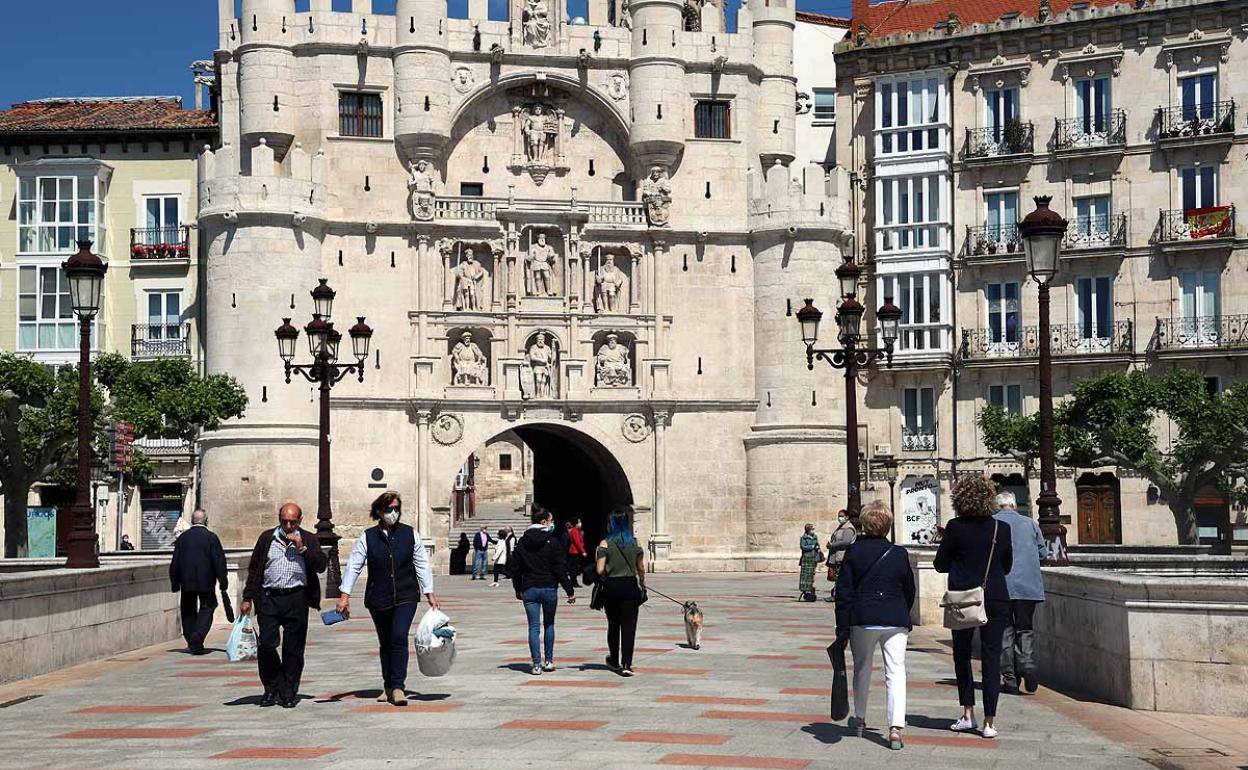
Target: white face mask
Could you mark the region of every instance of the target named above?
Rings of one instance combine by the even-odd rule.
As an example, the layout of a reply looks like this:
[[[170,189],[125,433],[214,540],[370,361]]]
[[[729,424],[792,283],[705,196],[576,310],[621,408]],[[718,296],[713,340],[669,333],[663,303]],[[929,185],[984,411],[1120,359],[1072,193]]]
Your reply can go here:
[[[838,517],[838,524],[844,524],[847,518],[843,517]]]
[[[382,521],[388,526],[392,526],[398,522],[400,517],[400,511],[396,510],[386,510],[382,515]]]

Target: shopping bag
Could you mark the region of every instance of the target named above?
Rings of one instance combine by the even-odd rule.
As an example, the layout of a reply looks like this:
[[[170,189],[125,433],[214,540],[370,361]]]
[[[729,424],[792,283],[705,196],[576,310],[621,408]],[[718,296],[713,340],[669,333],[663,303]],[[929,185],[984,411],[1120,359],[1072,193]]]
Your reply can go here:
[[[241,662],[253,660],[257,657],[258,647],[254,622],[250,614],[243,614],[234,624],[227,642],[226,650],[229,662]]]
[[[830,715],[833,721],[839,721],[847,717],[849,712],[847,672],[845,653],[848,638],[838,637],[826,650],[833,668],[833,676],[830,707]]]
[[[439,610],[430,608],[422,618],[415,633],[414,643],[418,667],[422,674],[429,677],[439,677],[445,675],[451,668],[456,656],[455,646],[456,632],[447,615]]]

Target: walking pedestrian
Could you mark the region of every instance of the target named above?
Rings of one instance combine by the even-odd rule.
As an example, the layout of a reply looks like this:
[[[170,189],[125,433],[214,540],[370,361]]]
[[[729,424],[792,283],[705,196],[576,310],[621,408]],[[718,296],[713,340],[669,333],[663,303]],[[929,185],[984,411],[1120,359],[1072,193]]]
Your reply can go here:
[[[828,545],[828,555],[826,563],[828,569],[827,578],[833,585],[827,600],[829,602],[835,601],[836,589],[835,585],[842,561],[847,550],[857,537],[857,531],[846,510],[842,508],[838,513],[838,525],[829,538]]]
[[[908,636],[912,626],[910,613],[916,594],[916,584],[906,548],[892,544],[887,538],[892,526],[892,515],[886,504],[879,500],[866,504],[860,516],[862,533],[845,553],[836,587],[836,623],[838,639],[849,636],[854,666],[854,715],[849,722],[861,738],[864,732],[873,665],[874,650],[878,645],[884,661],[890,748],[897,751],[903,747],[902,732],[906,723],[906,681],[905,658]]]
[[[1002,692],[1018,695],[1020,682],[1027,693],[1034,693],[1038,686],[1035,670],[1033,620],[1037,606],[1045,599],[1041,561],[1048,557],[1049,549],[1037,522],[1017,510],[1017,501],[1014,493],[1006,491],[998,494],[995,501],[999,510],[993,517],[1010,527],[1013,563],[1006,577],[1009,600],[1009,609],[1003,634],[1001,660]]]
[[[493,541],[488,532],[488,525],[483,522],[473,541],[473,553],[472,580],[486,580],[487,562],[490,546]]]
[[[258,670],[265,691],[259,705],[266,707],[278,704],[287,709],[297,706],[308,624],[308,609],[318,609],[321,595],[318,573],[326,571],[327,559],[314,534],[301,528],[302,510],[297,504],[288,501],[279,508],[279,523],[276,528],[262,532],[254,546],[240,610],[246,614],[256,605],[260,629],[258,640]]]
[[[950,728],[956,732],[969,732],[979,729],[975,718],[975,694],[972,665],[972,643],[977,629],[980,639],[984,709],[983,738],[996,738],[998,734],[995,724],[1001,681],[1000,663],[1002,638],[1009,611],[1009,596],[1005,576],[1012,568],[1012,538],[1010,525],[993,518],[996,489],[993,484],[981,476],[965,476],[954,485],[952,496],[956,518],[948,523],[934,559],[934,570],[948,574],[948,590],[961,592],[983,586],[987,623],[977,628],[956,629],[952,631],[954,666],[963,714]]]
[[[354,545],[341,581],[337,611],[349,615],[350,595],[365,565],[368,569],[364,601],[373,621],[378,639],[383,685],[378,701],[400,706],[407,705],[405,684],[409,659],[408,636],[423,592],[432,610],[440,607],[434,591],[430,562],[420,534],[412,527],[401,522],[401,497],[396,491],[386,491],[371,504],[370,516],[378,524],[365,530]]]
[[[497,539],[493,547],[493,581],[490,587],[497,587],[500,581],[500,577],[505,574],[507,561],[510,546],[506,528],[498,531]]]
[[[176,540],[169,570],[172,592],[180,592],[180,612],[182,629],[189,653],[195,655],[208,654],[203,643],[210,630],[214,613],[217,606],[216,591],[218,584],[222,592],[228,591],[228,574],[224,550],[218,536],[207,528],[207,512],[197,508],[192,514],[190,528]]]
[[[579,586],[578,578],[587,560],[588,555],[585,545],[581,521],[578,517],[567,521],[568,557],[568,564],[569,576],[574,586]]]
[[[558,602],[557,586],[562,585],[567,595],[568,604],[575,604],[575,589],[567,575],[566,551],[559,538],[554,535],[555,529],[551,513],[535,503],[532,508],[531,524],[522,535],[510,560],[513,586],[517,600],[523,601],[528,624],[528,639],[533,675],[554,671],[555,619]]]
[[[602,582],[601,593],[603,608],[608,620],[607,638],[609,653],[606,659],[608,667],[625,677],[633,676],[632,666],[639,610],[640,605],[645,602],[645,552],[636,542],[633,532],[633,509],[629,506],[618,506],[608,518],[607,537],[597,546],[595,570]]]
[[[820,549],[820,543],[813,524],[807,523],[800,541],[801,555],[799,561],[800,570],[799,577],[800,601],[815,601],[814,576],[817,565],[824,559]]]

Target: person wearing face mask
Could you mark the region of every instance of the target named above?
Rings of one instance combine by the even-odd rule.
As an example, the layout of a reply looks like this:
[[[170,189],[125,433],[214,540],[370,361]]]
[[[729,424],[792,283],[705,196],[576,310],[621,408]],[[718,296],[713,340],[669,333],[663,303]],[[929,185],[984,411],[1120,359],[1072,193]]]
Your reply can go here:
[[[400,706],[407,705],[405,683],[409,659],[409,635],[422,592],[433,610],[441,607],[434,593],[430,562],[420,534],[411,526],[401,523],[401,500],[398,492],[386,491],[372,503],[370,515],[379,524],[364,531],[355,543],[342,576],[337,610],[349,615],[350,595],[365,565],[368,569],[364,603],[370,613],[377,633],[383,681],[383,689],[377,700]]]
[[[829,597],[825,601],[834,603],[836,590],[835,584],[847,551],[857,538],[857,531],[846,510],[842,509],[838,513],[838,525],[829,538],[827,546],[828,554],[826,564],[828,569],[827,580],[833,584]]]

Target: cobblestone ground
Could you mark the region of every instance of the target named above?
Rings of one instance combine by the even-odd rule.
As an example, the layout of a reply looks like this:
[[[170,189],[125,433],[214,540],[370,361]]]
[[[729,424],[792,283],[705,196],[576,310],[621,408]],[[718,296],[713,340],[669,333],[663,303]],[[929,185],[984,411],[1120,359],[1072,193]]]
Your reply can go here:
[[[696,598],[707,613],[707,629],[702,651],[685,649],[679,607],[655,596],[643,610],[634,679],[620,679],[603,666],[605,618],[584,604],[558,607],[557,672],[533,678],[528,672],[523,613],[508,587],[443,576],[438,591],[461,634],[456,667],[443,679],[423,679],[412,665],[410,706],[401,708],[373,702],[380,686],[372,625],[363,617],[329,628],[312,625],[301,704],[292,710],[258,708],[259,685],[254,663],[229,664],[222,653],[192,658],[172,642],[0,689],[0,768],[269,768],[290,765],[335,768],[637,768],[663,766],[758,768],[1040,768],[1238,768],[1248,763],[1248,720],[1192,721],[1172,715],[1146,715],[1074,701],[1044,690],[1032,697],[1002,697],[998,741],[953,734],[946,728],[958,712],[945,631],[915,630],[909,654],[909,724],[904,751],[890,752],[878,731],[861,740],[827,718],[830,671],[824,651],[833,627],[831,605],[795,603],[794,576],[656,576],[653,583],[674,596]],[[883,725],[882,672],[878,672],[868,724]],[[220,627],[210,640],[221,644],[227,632]]]

